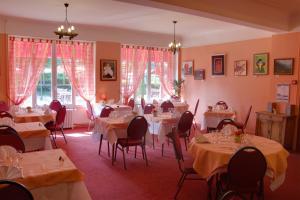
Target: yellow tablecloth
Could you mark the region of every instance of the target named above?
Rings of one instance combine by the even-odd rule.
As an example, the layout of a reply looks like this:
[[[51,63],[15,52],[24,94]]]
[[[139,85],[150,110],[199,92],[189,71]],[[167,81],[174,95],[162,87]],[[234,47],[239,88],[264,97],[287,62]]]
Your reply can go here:
[[[16,181],[23,184],[28,188],[31,189],[54,185],[62,183],[65,183],[81,181],[83,180],[83,175],[76,167],[63,151],[60,149],[54,149],[56,150],[51,150],[35,152],[25,153],[22,156],[21,166],[23,171],[23,177],[15,180]],[[64,161],[59,161],[59,157],[63,157]]]
[[[45,123],[47,122],[55,119],[55,114],[45,114],[37,112],[32,112],[34,113],[27,113],[17,114],[14,116],[14,120],[16,123],[33,122],[40,122]]]
[[[260,150],[264,155],[266,159],[267,163],[267,175],[271,177],[272,181],[270,186],[273,191],[282,184],[284,180],[287,167],[287,158],[289,154],[283,147],[283,146],[275,141],[266,138],[245,134],[245,144],[235,143],[233,136],[225,136],[221,134],[217,133],[212,133],[210,134],[205,134],[204,137],[206,137],[210,143],[197,143],[197,139],[193,138],[189,146],[188,152],[193,156],[194,160],[193,167],[198,174],[203,178],[208,178],[219,171],[225,169],[231,157],[238,149],[244,145],[250,146],[254,146]]]
[[[48,137],[50,133],[41,122],[30,122],[26,123],[15,123],[13,127],[23,139],[37,137]]]

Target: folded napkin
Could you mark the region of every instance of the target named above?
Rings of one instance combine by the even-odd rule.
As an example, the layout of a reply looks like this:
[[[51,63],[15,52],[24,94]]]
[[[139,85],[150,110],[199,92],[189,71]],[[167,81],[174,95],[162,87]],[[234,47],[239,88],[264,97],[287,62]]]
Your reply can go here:
[[[4,145],[5,146],[0,146],[0,179],[12,179],[22,177],[22,172],[20,168],[18,167],[19,161],[18,155],[17,151],[13,147]]]
[[[17,153],[16,149],[12,147],[7,145],[2,145],[4,146],[0,146],[0,165],[7,165],[7,164],[10,159],[11,158],[15,158],[17,157]]]
[[[13,126],[13,122],[14,123],[12,119],[8,117],[3,117],[5,118],[0,118],[0,125],[2,125]]]
[[[234,126],[229,124],[225,126],[224,126],[222,130],[220,131],[226,135],[230,135],[237,131],[238,129]]]
[[[22,172],[21,168],[19,168],[15,166],[0,166],[0,179],[14,179],[22,177]]]
[[[197,135],[195,138],[196,143],[210,143],[208,139],[204,136],[200,134],[201,135]]]

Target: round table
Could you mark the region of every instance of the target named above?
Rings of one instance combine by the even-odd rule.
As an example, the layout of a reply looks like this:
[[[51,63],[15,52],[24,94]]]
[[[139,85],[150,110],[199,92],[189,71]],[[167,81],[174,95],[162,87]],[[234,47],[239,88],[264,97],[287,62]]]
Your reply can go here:
[[[193,167],[200,177],[208,179],[213,175],[222,171],[226,171],[229,161],[233,154],[240,148],[246,146],[254,146],[260,150],[264,155],[266,159],[267,163],[267,175],[272,179],[270,187],[272,191],[276,189],[284,182],[285,177],[285,173],[287,168],[287,158],[289,154],[283,147],[282,145],[275,141],[266,138],[248,134],[244,134],[243,138],[241,143],[234,143],[234,136],[227,135],[220,133],[211,133],[209,134],[205,134],[199,135],[193,138],[189,146],[188,152],[193,156],[194,160]]]

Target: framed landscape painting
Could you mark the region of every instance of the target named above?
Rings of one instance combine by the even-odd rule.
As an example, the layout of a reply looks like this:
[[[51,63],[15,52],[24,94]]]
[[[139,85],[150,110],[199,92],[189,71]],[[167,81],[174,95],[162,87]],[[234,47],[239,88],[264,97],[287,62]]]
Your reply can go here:
[[[287,58],[283,59],[274,59],[274,75],[293,75],[294,59],[292,58]]]
[[[182,66],[182,71],[184,75],[193,75],[194,68],[194,64],[193,60],[188,60],[190,61],[183,61]]]
[[[289,96],[290,88],[289,84],[277,84],[276,99],[277,101],[284,102],[289,102]]]
[[[205,69],[197,69],[199,70],[195,70],[194,73],[194,80],[204,80],[205,78]]]
[[[258,54],[254,54],[253,61],[253,74],[256,75],[266,75],[268,74],[269,62],[269,54],[267,53],[260,53]]]
[[[117,80],[117,61],[115,60],[101,59],[100,62],[100,77],[101,81],[113,81]]]
[[[234,62],[234,75],[237,76],[246,76],[247,74],[247,60],[238,60]]]
[[[212,56],[212,75],[224,75],[225,73],[225,55],[221,54],[223,55],[216,55]]]

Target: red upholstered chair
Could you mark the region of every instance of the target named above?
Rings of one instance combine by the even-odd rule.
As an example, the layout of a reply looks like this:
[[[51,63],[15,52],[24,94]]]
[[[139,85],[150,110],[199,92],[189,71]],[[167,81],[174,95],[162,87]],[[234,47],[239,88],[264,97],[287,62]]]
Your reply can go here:
[[[9,111],[9,106],[5,103],[7,102],[1,101],[0,102],[0,111],[7,111],[5,112]]]
[[[133,110],[134,108],[135,103],[133,98],[130,98],[129,103],[128,101],[128,106],[130,106]]]
[[[199,103],[199,99],[198,99],[195,106],[194,112],[193,116],[194,114],[193,126],[194,130],[197,129],[197,125],[195,119],[196,114],[198,109]]]
[[[181,116],[180,121],[179,119],[178,125],[176,131],[176,132],[180,138],[184,138],[185,145],[186,151],[187,149],[187,141],[189,141],[190,131],[191,128],[193,123],[193,118],[194,118],[193,114],[189,111],[185,111]],[[163,157],[164,145],[164,144],[162,144],[162,155]]]
[[[105,106],[102,110],[100,116],[101,118],[105,118],[109,117],[110,113],[115,110],[113,108],[109,106]],[[100,140],[98,153],[100,156],[101,151],[103,136],[102,132],[101,134],[100,132]],[[110,156],[110,153],[109,142],[107,142],[108,146],[108,156]]]
[[[245,121],[243,123],[241,122],[236,122],[237,126],[238,124],[239,129],[243,130],[243,132],[246,127],[251,113],[252,108],[252,104],[249,108]]]
[[[5,111],[0,111],[0,118],[5,118],[5,117],[13,119],[13,116],[9,113]]]
[[[61,101],[56,100],[52,100],[52,101],[49,106],[50,109],[55,111],[58,112],[62,107],[61,103],[59,102]]]
[[[220,121],[217,127],[217,130],[220,131],[227,125],[231,125],[234,126],[238,129],[240,129],[237,123],[231,119],[224,119]],[[242,128],[241,130],[243,131]]]
[[[232,156],[228,164],[227,172],[221,175],[217,183],[217,196],[225,192],[223,191],[233,190],[241,194],[246,194],[244,195],[250,194],[252,199],[254,194],[263,199],[264,195],[264,185],[263,179],[265,175],[267,167],[267,163],[265,158],[261,151],[254,147],[247,146],[240,149]]]
[[[8,145],[13,147],[18,151],[25,152],[25,146],[23,141],[17,132],[12,128],[9,126],[3,125],[1,126],[0,127],[0,146],[3,145]]]
[[[242,195],[235,191],[229,190],[231,191],[228,191],[225,193],[224,194],[219,200],[246,200],[246,198],[242,196]]]
[[[145,136],[148,128],[148,124],[146,120],[143,116],[136,116],[130,123],[127,129],[127,138],[118,138],[115,151],[114,160],[116,160],[117,151],[118,149],[122,151],[123,155],[123,159],[124,167],[126,170],[125,155],[125,151],[124,153],[125,148],[127,148],[131,146],[136,146],[134,147],[140,146],[142,149],[142,155],[146,162],[147,167],[148,166],[148,162],[145,147]],[[136,156],[136,148],[135,150],[135,158]]]
[[[153,111],[155,107],[153,104],[147,104],[144,108],[144,114],[151,114]]]
[[[145,105],[145,99],[143,98],[141,98],[141,106],[144,111]]]
[[[222,101],[219,101],[215,104],[217,105],[225,107],[224,108],[224,109],[228,109],[228,104],[227,106],[226,102]]]
[[[179,136],[174,127],[172,131],[173,132],[168,133],[167,136],[170,140],[171,138],[171,143],[172,143],[174,148],[175,156],[177,160],[180,172],[181,172],[181,176],[178,183],[177,191],[176,191],[174,199],[176,199],[180,191],[185,180],[201,180],[205,181],[205,179],[202,179],[196,176],[197,174],[197,172],[191,167],[188,168],[184,167],[184,162],[182,150]]]
[[[161,104],[162,112],[169,112],[170,107],[171,108],[174,108],[174,106],[172,102],[168,100],[169,101],[165,101]]]
[[[23,185],[13,181],[7,180],[0,180],[0,193],[1,199],[22,200],[34,200],[34,199],[30,191],[24,186]]]
[[[51,121],[46,123],[45,126],[48,130],[50,130],[55,146],[57,147],[55,140],[56,138],[56,133],[57,131],[61,131],[62,134],[64,139],[65,143],[67,143],[67,141],[64,134],[63,127],[64,122],[66,114],[66,108],[65,106],[61,106],[63,107],[57,112],[55,122]],[[53,135],[53,131],[54,133],[54,138]]]

